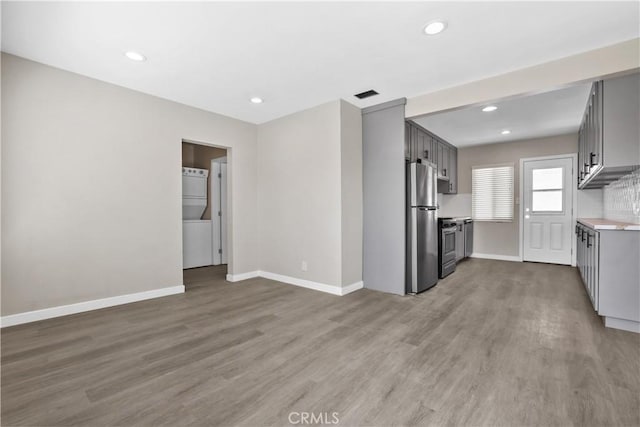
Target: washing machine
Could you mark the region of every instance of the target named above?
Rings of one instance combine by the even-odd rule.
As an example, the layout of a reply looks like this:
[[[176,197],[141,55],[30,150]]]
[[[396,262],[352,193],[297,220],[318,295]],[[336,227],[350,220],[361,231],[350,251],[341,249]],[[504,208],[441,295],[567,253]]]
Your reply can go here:
[[[209,171],[204,169],[182,167],[182,186],[183,242],[183,269],[212,265],[213,255],[212,224],[211,220],[202,220],[201,218],[207,206],[208,199],[207,186]]]

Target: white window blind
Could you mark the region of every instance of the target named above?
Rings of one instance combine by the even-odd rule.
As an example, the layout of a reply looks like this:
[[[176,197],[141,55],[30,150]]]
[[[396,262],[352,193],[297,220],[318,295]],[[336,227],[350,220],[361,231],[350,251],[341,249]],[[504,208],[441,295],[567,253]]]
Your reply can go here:
[[[472,216],[474,220],[481,221],[502,221],[509,222],[513,220],[513,200],[514,170],[513,164],[504,166],[480,167],[472,168]]]

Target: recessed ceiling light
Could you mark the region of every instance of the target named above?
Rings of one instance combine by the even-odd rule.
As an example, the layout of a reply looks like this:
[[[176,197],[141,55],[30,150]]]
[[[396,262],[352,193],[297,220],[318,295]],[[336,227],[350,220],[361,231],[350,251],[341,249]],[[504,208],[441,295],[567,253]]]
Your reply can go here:
[[[497,107],[492,105],[488,106],[487,106],[482,109],[483,112],[491,112],[497,110]]]
[[[125,54],[125,56],[134,61],[136,61],[141,62],[146,60],[146,57],[143,55],[137,52],[133,51],[127,51]]]
[[[511,133],[511,131],[509,130],[504,130],[500,133],[503,135],[507,135]]]
[[[433,21],[429,23],[424,27],[424,33],[428,35],[435,35],[440,33],[445,30],[447,25],[444,21]]]
[[[259,97],[254,97],[250,99],[251,102],[255,104],[259,104],[263,103],[263,99]]]

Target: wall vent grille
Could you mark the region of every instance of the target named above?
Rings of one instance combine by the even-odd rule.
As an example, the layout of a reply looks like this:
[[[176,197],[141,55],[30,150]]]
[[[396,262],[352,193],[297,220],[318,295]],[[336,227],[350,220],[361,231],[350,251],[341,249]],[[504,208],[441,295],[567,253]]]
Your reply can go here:
[[[364,99],[373,96],[380,94],[374,90],[369,90],[367,91],[356,94],[354,96],[360,99]]]

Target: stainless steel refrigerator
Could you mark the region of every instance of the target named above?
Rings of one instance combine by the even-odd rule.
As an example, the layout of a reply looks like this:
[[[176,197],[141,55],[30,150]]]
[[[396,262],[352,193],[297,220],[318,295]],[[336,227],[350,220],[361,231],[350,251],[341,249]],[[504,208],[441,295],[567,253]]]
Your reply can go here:
[[[435,285],[438,279],[438,234],[437,211],[437,166],[431,163],[407,163],[407,208],[406,271],[406,293],[418,293],[428,289]]]

